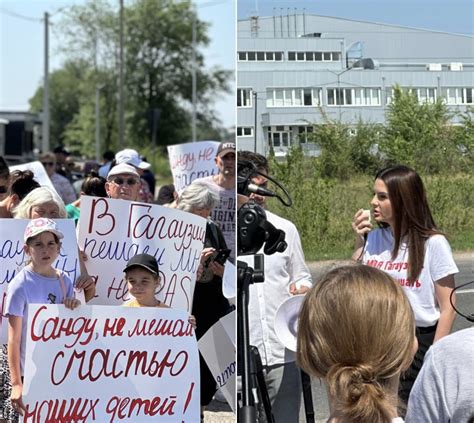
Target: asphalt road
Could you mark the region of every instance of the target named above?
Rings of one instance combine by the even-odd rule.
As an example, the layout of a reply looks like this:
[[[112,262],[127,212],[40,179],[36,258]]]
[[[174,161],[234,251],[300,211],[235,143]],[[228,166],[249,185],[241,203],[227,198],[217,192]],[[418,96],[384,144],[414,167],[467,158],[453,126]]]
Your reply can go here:
[[[315,418],[317,423],[325,423],[329,416],[329,412],[327,398],[325,389],[322,383],[317,379],[312,379],[312,388],[313,404],[315,412]],[[474,252],[455,254],[455,260],[460,272],[456,276],[456,287],[468,282],[474,281]],[[462,288],[457,291],[457,309],[464,314],[474,314],[474,283]],[[314,281],[326,271],[341,264],[341,262],[320,262],[316,263],[309,263],[310,270]],[[470,322],[461,316],[457,315],[453,328],[453,332],[473,326]],[[301,407],[299,423],[305,423],[306,421],[304,406]]]

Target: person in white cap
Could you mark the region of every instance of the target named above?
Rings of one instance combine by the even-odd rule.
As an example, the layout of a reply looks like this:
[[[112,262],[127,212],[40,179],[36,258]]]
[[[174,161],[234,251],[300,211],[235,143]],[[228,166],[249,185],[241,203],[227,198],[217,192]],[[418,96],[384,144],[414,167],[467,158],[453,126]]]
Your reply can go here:
[[[114,164],[118,164],[125,163],[135,167],[140,177],[141,186],[139,193],[139,201],[150,203],[154,201],[154,185],[155,179],[150,170],[151,164],[142,159],[138,152],[133,149],[125,149],[118,152],[115,156]],[[151,188],[153,184],[153,191]]]
[[[110,198],[127,200],[132,201],[139,201],[140,177],[136,169],[132,166],[125,163],[121,163],[112,167],[108,174],[105,186],[107,194]]]
[[[220,198],[220,202],[218,206],[214,208],[211,214],[212,220],[218,224],[223,233],[227,246],[231,251],[230,257],[231,261],[235,261],[235,245],[236,195],[235,181],[236,167],[235,159],[236,157],[236,147],[235,142],[231,141],[221,142],[218,148],[215,161],[219,174],[197,179],[194,182],[204,183],[217,192]]]

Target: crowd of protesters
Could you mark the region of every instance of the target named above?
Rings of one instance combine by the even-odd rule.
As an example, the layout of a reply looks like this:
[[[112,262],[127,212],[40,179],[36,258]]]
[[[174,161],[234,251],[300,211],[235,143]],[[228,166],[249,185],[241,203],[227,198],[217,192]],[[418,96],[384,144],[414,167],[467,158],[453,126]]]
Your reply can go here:
[[[9,318],[9,345],[3,345],[0,351],[0,423],[16,422],[25,409],[22,400],[23,366],[20,358],[25,352],[21,346],[24,321],[22,311],[28,302],[19,293],[44,279],[48,281],[59,278],[66,284],[66,292],[56,292],[57,303],[63,303],[72,308],[78,305],[70,300],[72,293],[69,278],[51,266],[58,253],[63,235],[55,225],[54,219],[71,218],[77,224],[80,218],[81,199],[83,195],[163,205],[198,215],[207,220],[206,238],[197,275],[197,280],[190,318],[199,339],[214,323],[233,309],[222,293],[222,280],[225,263],[213,262],[212,257],[217,249],[235,249],[234,245],[225,240],[235,240],[235,226],[230,226],[230,217],[225,221],[226,239],[218,223],[211,221],[212,210],[225,204],[226,208],[235,204],[235,172],[228,172],[229,167],[235,168],[235,143],[229,142],[220,145],[216,158],[216,165],[222,176],[216,183],[194,182],[180,193],[176,192],[173,185],[163,185],[155,197],[156,178],[151,171],[151,165],[135,150],[128,148],[117,152],[105,151],[103,165],[89,160],[83,163],[74,160],[67,149],[61,146],[38,157],[53,188],[41,185],[31,170],[16,170],[10,173],[7,162],[0,156],[0,218],[15,218],[30,219],[29,229],[40,227],[44,228],[25,236],[25,251],[31,259],[29,264],[24,268],[26,273],[19,272],[9,285],[4,315]],[[74,287],[83,291],[86,302],[95,296],[95,281],[87,274],[87,257],[79,250],[80,272]],[[216,384],[204,360],[200,357],[202,413],[217,390]],[[140,266],[150,270],[146,265],[152,259],[146,255],[140,255],[126,267],[128,279],[130,269]],[[43,242],[51,252],[49,262],[45,265],[36,260],[36,248],[42,248]],[[33,303],[48,303],[41,293],[35,291],[31,298]],[[155,303],[147,297],[147,303]],[[159,284],[158,278],[155,282],[156,288]],[[130,286],[133,281],[126,279]],[[227,165],[222,165],[224,159]]]

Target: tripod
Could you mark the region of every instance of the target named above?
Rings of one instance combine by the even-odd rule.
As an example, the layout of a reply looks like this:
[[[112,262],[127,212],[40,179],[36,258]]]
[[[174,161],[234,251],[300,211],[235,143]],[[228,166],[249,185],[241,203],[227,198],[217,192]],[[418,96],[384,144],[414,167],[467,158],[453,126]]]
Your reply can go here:
[[[260,398],[262,402],[267,423],[274,423],[270,402],[263,375],[263,368],[258,351],[255,347],[251,347],[249,343],[249,322],[248,313],[249,285],[254,282],[254,270],[242,262],[238,261],[238,285],[239,289],[237,309],[238,311],[238,328],[240,355],[242,366],[242,407],[239,408],[238,417],[239,423],[255,423],[261,412],[255,406],[260,404],[258,400]],[[261,421],[260,416],[258,420]]]

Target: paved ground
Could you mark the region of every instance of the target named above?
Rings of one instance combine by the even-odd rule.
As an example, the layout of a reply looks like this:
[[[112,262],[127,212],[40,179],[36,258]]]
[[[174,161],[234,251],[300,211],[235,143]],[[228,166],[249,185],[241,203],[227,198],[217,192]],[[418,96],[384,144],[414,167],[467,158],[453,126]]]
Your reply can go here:
[[[204,423],[232,423],[236,422],[236,417],[231,410],[230,406],[226,403],[221,402],[214,399],[211,403],[207,409],[204,414]]]

